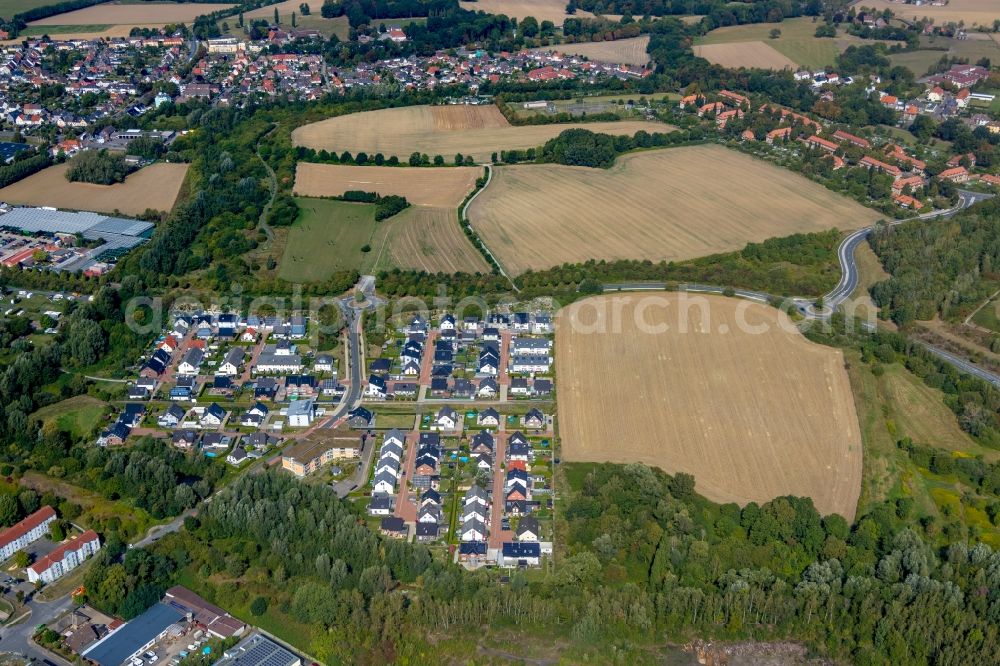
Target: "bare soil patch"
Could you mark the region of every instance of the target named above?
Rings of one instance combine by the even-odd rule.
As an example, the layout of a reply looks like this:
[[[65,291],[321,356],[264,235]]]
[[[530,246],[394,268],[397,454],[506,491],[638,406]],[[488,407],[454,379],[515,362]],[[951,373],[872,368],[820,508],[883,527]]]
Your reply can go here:
[[[379,110],[336,117],[299,127],[292,132],[293,144],[328,151],[375,154],[380,152],[387,157],[394,155],[405,161],[413,152],[442,156],[451,161],[457,153],[472,155],[477,162],[489,161],[492,152],[511,149],[525,149],[539,146],[568,128],[581,127],[600,133],[631,135],[640,130],[651,132],[665,132],[674,129],[663,123],[643,121],[629,121],[594,123],[576,123],[530,126],[510,126],[495,106],[450,105],[446,106],[416,106]]]
[[[791,172],[719,146],[697,146],[634,153],[620,158],[610,170],[554,165],[524,165],[495,168],[492,182],[469,207],[468,218],[501,264],[512,273],[593,259],[685,260],[740,249],[749,243],[794,233],[865,227],[877,221],[878,214]]]
[[[144,168],[128,176],[125,182],[107,186],[66,180],[65,173],[69,167],[69,162],[55,165],[0,190],[0,200],[19,205],[43,206],[108,213],[112,213],[116,210],[125,215],[138,215],[151,208],[160,211],[170,211],[174,205],[188,169],[188,164],[157,163]]]
[[[787,494],[811,497],[821,514],[838,513],[853,520],[860,491],[862,463],[861,433],[842,352],[807,341],[782,312],[761,304],[722,297],[666,293],[654,295],[604,296],[583,300],[561,311],[557,320],[556,365],[560,382],[558,399],[564,460],[658,465],[668,473],[685,472],[695,475],[697,491],[717,502],[760,503]],[[670,329],[657,333],[647,327],[664,324]],[[681,311],[688,312],[688,325],[682,329]]]
[[[379,167],[321,164],[299,162],[296,167],[294,194],[313,197],[340,196],[346,191],[355,190],[377,193],[381,195],[403,195],[412,205],[442,207],[455,209],[475,187],[475,180],[484,173],[482,167]]]

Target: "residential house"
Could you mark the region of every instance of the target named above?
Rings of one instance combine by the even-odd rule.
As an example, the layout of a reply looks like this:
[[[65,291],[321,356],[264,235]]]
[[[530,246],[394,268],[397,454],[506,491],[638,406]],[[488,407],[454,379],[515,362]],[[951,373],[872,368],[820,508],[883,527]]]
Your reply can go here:
[[[460,424],[460,418],[457,412],[452,408],[445,406],[440,408],[433,422],[434,429],[445,431],[452,431],[457,429]]]
[[[508,568],[513,568],[527,566],[535,567],[540,565],[541,551],[539,543],[535,542],[506,542],[502,544],[501,553],[498,563],[501,567]]]
[[[46,537],[49,533],[51,523],[57,519],[55,510],[49,506],[44,506],[12,526],[0,532],[0,560],[7,560],[17,552],[26,548],[39,539]]]
[[[525,428],[536,430],[542,429],[546,427],[546,417],[541,411],[536,408],[533,408],[526,413],[522,419],[522,423]]]
[[[175,447],[184,450],[188,450],[193,448],[198,442],[198,434],[193,430],[187,429],[185,430],[177,430],[172,433],[171,442]]]
[[[363,407],[359,407],[352,410],[348,413],[348,422],[352,428],[359,429],[366,429],[373,426],[375,417],[373,413]]]
[[[955,168],[946,169],[938,174],[938,179],[947,180],[956,183],[966,183],[969,179],[969,173],[964,166],[953,167]]]
[[[369,377],[365,392],[365,396],[370,398],[382,400],[386,398],[387,393],[387,389],[385,380],[383,376],[373,374]]]
[[[177,426],[183,421],[186,411],[178,405],[172,403],[166,410],[166,411],[157,418],[157,423],[160,427],[167,428],[173,428]]]
[[[199,419],[199,425],[202,427],[220,427],[226,419],[227,414],[225,410],[216,403],[213,403],[205,408]]]
[[[259,428],[266,419],[269,413],[269,409],[261,402],[257,402],[241,415],[240,422],[240,426]]]
[[[74,569],[100,549],[100,541],[97,533],[92,530],[87,530],[78,537],[73,537],[36,561],[28,567],[27,572],[29,582],[36,583],[40,582],[46,584],[51,583]]]
[[[408,534],[408,528],[405,522],[402,518],[394,516],[383,517],[380,523],[380,533],[390,538],[405,539]]]
[[[499,394],[499,387],[495,378],[491,377],[484,377],[479,383],[476,395],[479,399],[493,399]]]
[[[102,431],[96,442],[99,446],[118,446],[123,444],[130,434],[131,428],[120,421],[113,423],[107,430]]]
[[[496,409],[492,408],[486,408],[477,414],[477,425],[484,427],[498,427],[500,422],[500,416]]]
[[[245,354],[244,348],[240,346],[233,346],[226,354],[222,362],[216,371],[217,375],[232,376],[239,375]]]
[[[470,452],[474,454],[479,453],[487,453],[492,454],[495,450],[495,437],[488,431],[484,430],[476,433],[472,438],[470,442]]]
[[[530,542],[539,541],[540,532],[538,520],[532,516],[525,516],[519,520],[518,526],[515,532],[516,539],[520,542],[528,541]]]
[[[393,512],[395,501],[394,497],[387,495],[373,495],[368,506],[369,514],[377,516],[385,516],[389,515]]]
[[[177,372],[181,374],[187,374],[192,375],[197,374],[204,358],[204,352],[198,348],[192,348],[187,351],[178,365]]]
[[[285,413],[290,427],[307,427],[311,425],[315,417],[315,398],[306,398],[291,401]]]

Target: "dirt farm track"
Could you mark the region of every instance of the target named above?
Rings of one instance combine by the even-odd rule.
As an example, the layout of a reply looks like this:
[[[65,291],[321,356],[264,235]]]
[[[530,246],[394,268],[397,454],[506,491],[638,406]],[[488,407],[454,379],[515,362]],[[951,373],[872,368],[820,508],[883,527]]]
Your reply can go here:
[[[697,491],[716,502],[759,503],[787,494],[811,497],[821,514],[838,513],[852,521],[860,492],[862,465],[861,434],[842,352],[806,341],[783,313],[766,305],[725,297],[665,293],[604,296],[583,300],[561,311],[557,319],[556,366],[560,383],[558,397],[564,460],[650,464],[670,473],[685,472],[695,475]],[[651,332],[648,326],[669,325],[665,332]],[[681,311],[689,313],[686,328]]]

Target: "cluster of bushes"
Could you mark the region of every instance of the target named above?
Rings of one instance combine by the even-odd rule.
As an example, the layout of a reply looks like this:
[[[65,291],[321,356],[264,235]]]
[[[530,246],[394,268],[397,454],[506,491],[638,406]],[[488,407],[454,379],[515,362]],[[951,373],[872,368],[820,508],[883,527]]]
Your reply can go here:
[[[605,168],[611,167],[618,155],[638,149],[673,146],[703,142],[705,133],[699,128],[695,128],[667,133],[649,133],[641,130],[630,137],[626,135],[614,136],[592,132],[582,128],[572,128],[564,131],[554,138],[549,140],[538,150],[531,148],[524,150],[509,150],[500,152],[500,161],[506,163],[531,162],[548,163]]]
[[[283,192],[276,197],[269,212],[267,221],[270,226],[289,226],[294,223],[298,217],[300,210],[295,198]]]
[[[410,204],[405,197],[394,195],[389,195],[383,196],[373,192],[351,190],[346,192],[342,195],[334,198],[345,201],[353,202],[374,203],[376,208],[375,217],[375,221],[381,221],[389,218],[408,208]]]
[[[123,182],[127,176],[131,172],[131,168],[126,164],[124,155],[103,150],[97,151],[90,150],[82,152],[70,161],[70,166],[66,173],[66,178],[72,182],[83,182],[106,185]]]

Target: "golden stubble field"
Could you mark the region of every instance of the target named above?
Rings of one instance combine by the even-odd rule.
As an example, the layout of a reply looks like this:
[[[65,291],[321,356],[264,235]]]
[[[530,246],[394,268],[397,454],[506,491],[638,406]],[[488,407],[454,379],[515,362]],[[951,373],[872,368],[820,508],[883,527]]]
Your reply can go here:
[[[610,41],[567,44],[531,49],[539,52],[554,51],[564,54],[585,57],[591,60],[619,64],[642,66],[648,64],[650,57],[646,51],[649,41],[649,35],[645,35],[637,37]]]
[[[950,0],[947,5],[939,6],[932,6],[926,3],[921,5],[910,5],[899,2],[892,2],[888,0],[866,0],[862,5],[871,8],[878,12],[888,9],[901,18],[915,20],[930,18],[937,24],[964,21],[967,27],[977,25],[992,27],[993,21],[1000,18],[1000,4],[995,0]]]
[[[188,169],[188,164],[157,163],[146,167],[128,176],[123,184],[103,185],[67,181],[64,175],[70,164],[64,163],[48,168],[0,190],[0,200],[19,205],[43,206],[108,213],[113,213],[116,209],[123,215],[138,215],[151,208],[160,211],[170,211],[174,205]]]
[[[523,165],[494,168],[492,183],[471,203],[467,217],[505,269],[514,274],[593,259],[685,260],[740,249],[748,243],[799,232],[860,228],[874,223],[880,217],[873,211],[789,171],[719,146],[696,146],[642,152],[624,156],[609,170],[553,165]]]
[[[697,491],[716,502],[761,503],[782,495],[810,496],[821,514],[838,513],[852,521],[860,492],[862,468],[861,435],[842,351],[808,342],[782,312],[761,304],[718,296],[660,293],[594,297],[571,305],[558,314],[556,340],[556,367],[559,380],[558,400],[563,458],[568,461],[629,463],[638,462],[656,466],[669,473],[684,472],[695,475]],[[646,328],[664,324],[671,329],[658,333]],[[686,332],[681,329],[681,312],[688,312]]]
[[[567,3],[562,0],[479,0],[475,2],[463,0],[460,3],[461,8],[471,11],[480,11],[491,14],[500,14],[520,20],[529,16],[536,18],[539,23],[545,20],[551,21],[557,26],[561,26],[566,18],[593,18],[594,14],[579,9],[572,15],[566,13],[565,9]],[[605,17],[616,21],[620,19],[621,15],[605,15]]]
[[[472,155],[477,162],[489,161],[492,152],[511,149],[524,149],[540,146],[566,129],[583,127],[597,133],[631,135],[640,130],[651,132],[667,132],[675,128],[661,122],[629,121],[594,123],[576,123],[530,126],[511,126],[495,106],[449,105],[445,106],[415,106],[380,110],[340,116],[299,127],[292,132],[293,144],[336,152],[349,151],[354,154],[362,151],[372,155],[380,152],[387,157],[394,155],[404,162],[415,151],[431,156],[440,155],[451,161],[457,153]]]
[[[476,179],[483,174],[483,167],[384,167],[322,164],[299,162],[296,167],[294,190],[295,195],[319,197],[342,195],[345,191],[354,190],[376,192],[381,195],[401,195],[415,206],[450,207],[453,211],[474,188]]]
[[[477,272],[489,272],[490,268],[483,257],[466,236],[459,225],[455,208],[423,207],[411,207],[387,221],[390,225],[383,254],[377,263],[377,267],[391,266],[434,273]]]
[[[693,46],[694,54],[703,58],[714,64],[729,68],[737,68],[741,67],[780,70],[781,69],[795,69],[799,66],[789,58],[762,41],[752,41],[750,42],[702,45]]]
[[[181,4],[170,2],[144,2],[132,4],[112,3],[99,4],[33,21],[28,25],[34,26],[57,25],[141,25],[156,24],[160,26],[171,23],[190,22],[197,16],[232,7],[232,4],[185,3]]]

